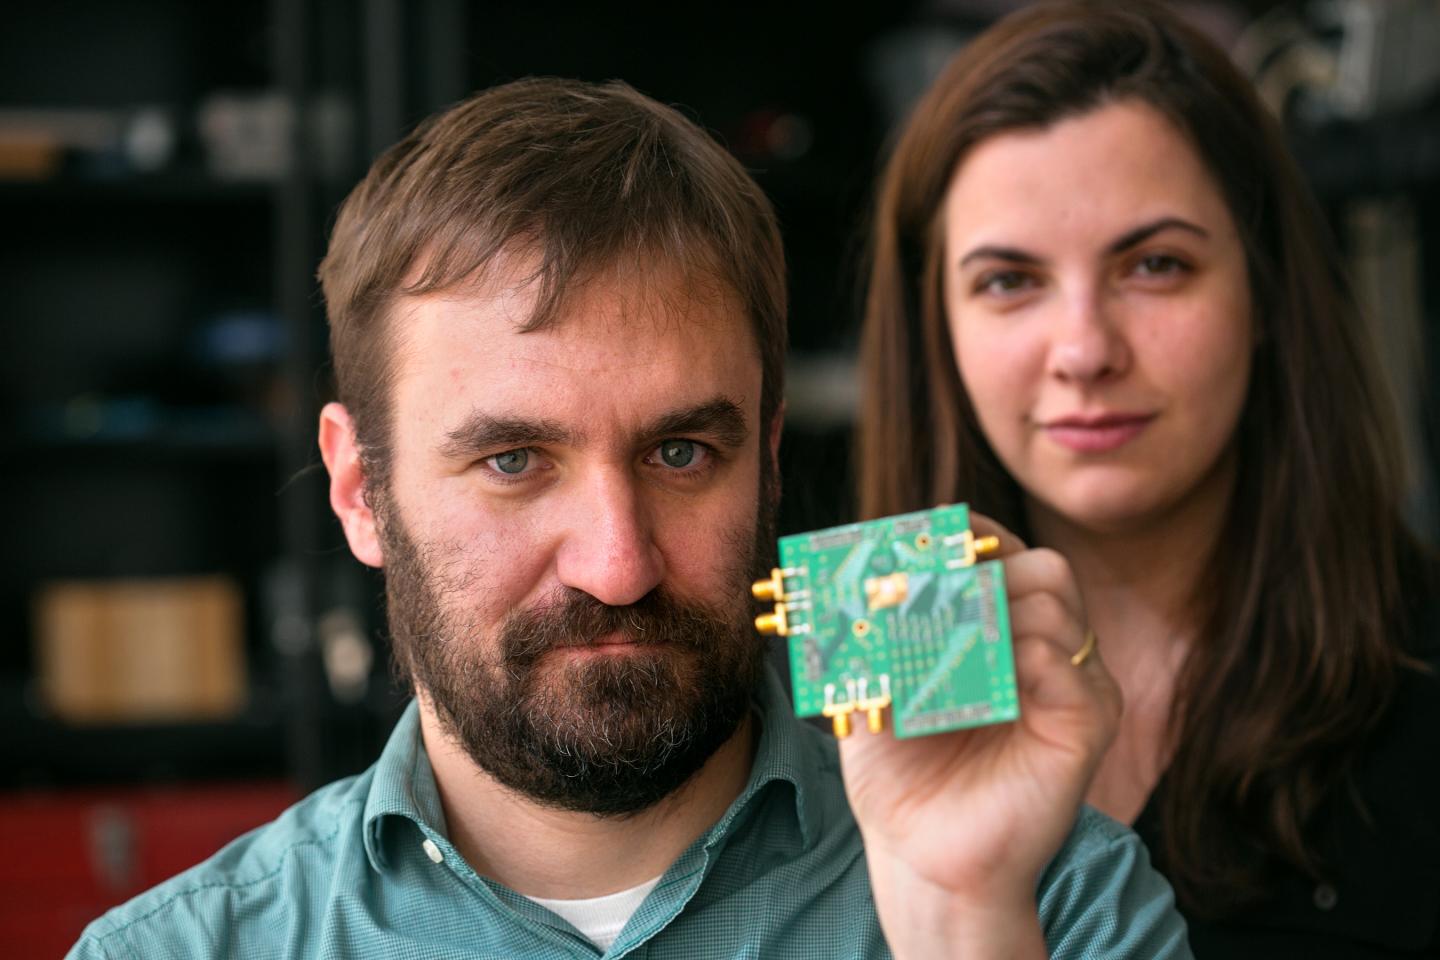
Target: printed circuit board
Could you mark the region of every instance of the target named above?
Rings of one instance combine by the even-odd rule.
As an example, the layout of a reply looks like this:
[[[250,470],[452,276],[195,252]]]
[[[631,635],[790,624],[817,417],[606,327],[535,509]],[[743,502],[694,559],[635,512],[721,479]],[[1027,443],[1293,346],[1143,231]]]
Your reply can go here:
[[[758,630],[788,637],[795,711],[800,717],[830,716],[837,736],[849,735],[854,713],[864,713],[870,732],[882,731],[887,707],[897,737],[914,737],[1012,720],[1019,714],[1003,565],[980,557],[999,546],[992,538],[976,538],[970,527],[968,507],[963,504],[783,537],[779,542],[780,567],[753,586],[756,599],[775,602],[775,610],[756,619]]]

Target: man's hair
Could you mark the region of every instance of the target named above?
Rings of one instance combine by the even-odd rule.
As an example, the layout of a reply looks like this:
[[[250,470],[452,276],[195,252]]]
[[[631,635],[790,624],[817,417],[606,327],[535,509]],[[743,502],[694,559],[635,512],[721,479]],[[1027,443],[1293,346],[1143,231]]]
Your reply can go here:
[[[1210,576],[1194,597],[1201,632],[1178,679],[1169,732],[1175,749],[1158,797],[1165,846],[1158,853],[1186,909],[1213,912],[1262,894],[1265,871],[1278,860],[1315,871],[1311,816],[1336,793],[1391,696],[1404,655],[1394,632],[1402,594],[1402,558],[1413,555],[1413,541],[1401,522],[1401,460],[1395,420],[1335,251],[1275,121],[1222,51],[1158,3],[1061,2],[1033,5],[1007,18],[961,51],[917,106],[898,140],[879,188],[870,253],[861,375],[866,397],[859,430],[859,487],[862,516],[921,509],[937,502],[970,501],[1023,534],[1022,492],[986,442],[957,370],[942,298],[943,196],[961,162],[978,143],[1007,132],[1043,129],[1116,102],[1143,102],[1163,114],[1196,152],[1229,204],[1245,250],[1258,338],[1249,389],[1236,437],[1238,477]],[[1364,530],[1365,550],[1355,550],[1347,538]]]
[[[578,287],[604,271],[674,271],[696,291],[721,285],[749,314],[762,365],[761,424],[769,424],[783,395],[786,301],[783,249],[772,205],[738,162],[693,122],[618,81],[599,85],[556,79],[526,79],[484,91],[426,121],[380,157],[341,206],[319,277],[325,294],[338,396],[355,424],[368,489],[382,490],[388,480],[391,404],[399,315],[393,308],[399,298],[443,291],[484,277],[500,258],[533,271],[519,279],[536,285],[536,306],[521,329],[534,330],[554,321]]]

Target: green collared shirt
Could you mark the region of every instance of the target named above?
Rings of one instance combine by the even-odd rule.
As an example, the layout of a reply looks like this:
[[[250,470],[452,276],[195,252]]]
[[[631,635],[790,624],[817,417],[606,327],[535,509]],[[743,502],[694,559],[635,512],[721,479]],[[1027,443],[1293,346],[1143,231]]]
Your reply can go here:
[[[410,704],[376,764],[360,776],[332,783],[292,807],[272,823],[240,838],[211,858],[92,922],[69,955],[73,960],[207,957],[222,958],[579,958],[595,960],[601,952],[567,922],[520,894],[474,872],[450,842],[433,774],[420,737],[417,707]],[[889,958],[873,905],[860,836],[846,801],[834,741],[794,719],[778,680],[770,675],[757,703],[763,730],[749,783],[721,819],[677,858],[604,956],[656,960],[678,958]],[[1086,808],[1039,882],[1039,912],[1052,957],[1190,957],[1168,884],[1150,868],[1145,848],[1131,831]]]

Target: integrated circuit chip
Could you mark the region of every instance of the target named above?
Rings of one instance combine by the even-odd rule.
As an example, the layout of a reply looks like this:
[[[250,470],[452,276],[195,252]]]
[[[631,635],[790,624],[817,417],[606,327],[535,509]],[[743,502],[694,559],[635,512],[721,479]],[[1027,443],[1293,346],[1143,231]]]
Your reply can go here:
[[[850,734],[853,714],[862,712],[872,733],[882,730],[887,709],[896,737],[912,737],[1014,720],[1019,714],[1003,565],[980,558],[998,544],[973,536],[967,507],[962,504],[784,537],[779,542],[780,567],[753,587],[757,599],[775,602],[775,610],[756,619],[758,630],[788,637],[795,711],[801,717],[830,716],[838,737]]]

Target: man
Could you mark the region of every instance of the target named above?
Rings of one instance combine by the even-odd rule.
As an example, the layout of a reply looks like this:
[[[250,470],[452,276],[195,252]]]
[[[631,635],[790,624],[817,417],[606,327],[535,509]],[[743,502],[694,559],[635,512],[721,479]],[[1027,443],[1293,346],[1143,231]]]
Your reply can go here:
[[[529,80],[490,90],[429,121],[381,158],[343,206],[322,271],[340,399],[322,412],[319,443],[331,478],[331,501],[356,557],[385,571],[394,654],[417,694],[374,768],[324,789],[202,864],[94,923],[74,956],[758,957],[917,956],[1186,956],[1183,926],[1133,834],[1078,805],[1117,719],[1119,698],[1097,659],[1070,661],[1083,642],[1073,579],[1057,557],[1006,543],[1024,721],[983,731],[904,742],[862,735],[844,743],[845,782],[833,744],[793,718],[751,625],[747,586],[771,548],[783,374],[785,298],[782,248],[770,204],[737,164],[689,121],[624,86]]]

